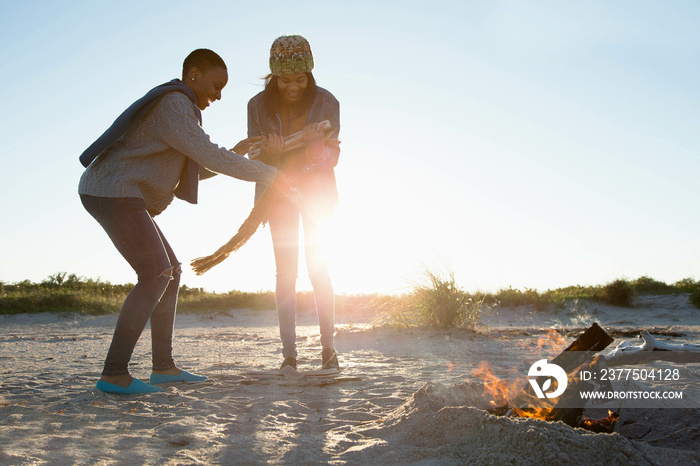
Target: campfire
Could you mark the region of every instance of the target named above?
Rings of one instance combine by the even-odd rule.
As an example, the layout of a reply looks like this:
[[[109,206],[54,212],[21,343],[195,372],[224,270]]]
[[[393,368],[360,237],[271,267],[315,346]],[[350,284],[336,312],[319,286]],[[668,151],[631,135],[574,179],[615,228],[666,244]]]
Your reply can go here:
[[[579,426],[587,430],[598,433],[609,433],[614,431],[616,421],[619,417],[619,413],[615,413],[611,411],[607,411],[609,415],[605,418],[599,419],[592,419],[585,416],[580,420]]]
[[[595,354],[608,346],[614,339],[595,323],[565,349],[565,339],[554,330],[548,332],[547,337],[538,339],[538,347],[545,349],[563,350],[549,363],[544,359],[536,362],[530,369],[528,380],[505,381],[495,376],[486,361],[474,372],[483,382],[483,391],[482,398],[489,401],[491,408],[487,410],[494,415],[528,418],[535,418],[547,421],[562,421],[568,425],[599,433],[611,433],[620,414],[609,411],[607,417],[600,419],[592,419],[583,415],[585,406],[571,406],[571,402],[581,391],[593,389],[592,384],[577,377],[581,369],[605,364],[604,359]],[[556,397],[543,396],[543,391],[557,395]],[[559,381],[567,383],[560,390]],[[565,393],[564,388],[570,389]]]

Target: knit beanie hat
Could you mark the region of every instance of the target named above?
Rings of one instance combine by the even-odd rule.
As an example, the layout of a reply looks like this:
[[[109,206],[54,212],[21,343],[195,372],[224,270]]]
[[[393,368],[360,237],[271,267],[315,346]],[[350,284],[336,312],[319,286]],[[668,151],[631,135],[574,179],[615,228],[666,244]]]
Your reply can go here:
[[[282,76],[300,73],[309,72],[314,68],[314,64],[313,57],[309,43],[305,38],[299,35],[279,36],[273,43],[270,50],[270,58],[269,62],[271,73],[276,76]]]

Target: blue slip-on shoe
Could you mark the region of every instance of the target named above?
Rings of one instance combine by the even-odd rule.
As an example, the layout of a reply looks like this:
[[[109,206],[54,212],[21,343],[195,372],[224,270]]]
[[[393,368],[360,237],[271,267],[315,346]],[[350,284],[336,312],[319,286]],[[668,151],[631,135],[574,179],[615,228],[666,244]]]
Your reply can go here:
[[[203,382],[209,379],[205,376],[197,375],[193,374],[184,370],[183,369],[179,375],[151,374],[150,379],[150,384],[160,384],[180,382],[188,382],[190,383]]]
[[[158,392],[162,392],[162,388],[150,385],[137,379],[133,379],[128,387],[124,387],[99,380],[96,385],[96,388],[103,392],[113,394],[125,394],[129,395],[134,394],[145,394]]]

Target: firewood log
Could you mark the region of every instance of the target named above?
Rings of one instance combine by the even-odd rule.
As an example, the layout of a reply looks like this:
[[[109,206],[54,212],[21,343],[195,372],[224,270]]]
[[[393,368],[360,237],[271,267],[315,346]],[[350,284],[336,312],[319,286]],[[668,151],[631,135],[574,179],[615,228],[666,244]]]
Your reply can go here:
[[[284,146],[283,153],[298,149],[304,146],[303,131],[298,131],[284,138]],[[261,142],[257,142],[252,144],[248,152],[250,159],[258,159],[261,154],[261,149],[262,145]],[[318,129],[326,133],[330,132],[332,129],[331,123],[327,120],[318,123]]]
[[[613,342],[613,338],[595,322],[589,328],[556,357],[552,360],[552,364],[556,364],[566,372],[568,379],[572,379],[579,368],[593,359],[595,353],[604,349]],[[555,402],[549,399],[538,399],[531,386],[527,385],[516,397],[509,401],[509,405],[517,409],[526,410],[533,408],[538,411],[548,413],[555,406]],[[577,412],[572,414],[558,409],[557,417],[576,418],[581,414]]]

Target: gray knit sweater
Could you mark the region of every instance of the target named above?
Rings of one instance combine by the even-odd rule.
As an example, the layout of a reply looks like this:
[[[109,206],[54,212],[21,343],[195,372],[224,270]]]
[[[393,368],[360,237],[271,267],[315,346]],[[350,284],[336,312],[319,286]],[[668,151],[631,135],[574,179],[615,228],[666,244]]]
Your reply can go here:
[[[214,172],[228,175],[241,180],[271,184],[276,176],[278,170],[258,161],[254,161],[213,144],[201,127],[192,109],[192,102],[181,92],[171,92],[164,95],[147,116],[130,128],[124,138],[100,154],[81,176],[78,190],[80,194],[102,197],[135,197],[144,199],[148,212],[155,216],[159,214],[171,203],[187,156],[200,164],[200,179],[208,178],[201,166]]]

